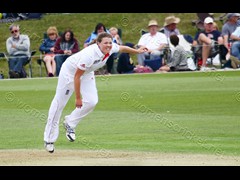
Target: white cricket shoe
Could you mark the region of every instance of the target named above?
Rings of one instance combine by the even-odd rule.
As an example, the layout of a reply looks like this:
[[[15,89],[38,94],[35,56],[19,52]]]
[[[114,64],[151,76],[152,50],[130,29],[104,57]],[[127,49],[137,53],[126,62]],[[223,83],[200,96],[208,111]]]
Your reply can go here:
[[[54,143],[45,142],[44,145],[45,148],[49,153],[53,153],[54,151]]]
[[[70,127],[67,123],[68,122],[63,121],[65,122],[63,123],[64,125],[65,130],[66,128],[66,135],[67,139],[71,142],[75,141],[76,137],[75,138],[75,133],[74,129]]]

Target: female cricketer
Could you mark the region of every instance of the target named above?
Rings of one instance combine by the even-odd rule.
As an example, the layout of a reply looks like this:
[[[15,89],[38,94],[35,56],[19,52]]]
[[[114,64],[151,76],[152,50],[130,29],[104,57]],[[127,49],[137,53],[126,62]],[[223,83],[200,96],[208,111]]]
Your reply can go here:
[[[109,56],[113,53],[123,52],[128,53],[143,53],[147,51],[147,48],[143,47],[137,49],[131,48],[127,46],[122,46],[114,43],[111,35],[104,32],[99,34],[97,38],[95,43],[85,48],[79,52],[69,57],[62,65],[58,79],[58,85],[57,83],[56,93],[53,99],[49,110],[48,117],[44,133],[44,147],[48,152],[53,153],[54,151],[54,143],[57,139],[59,134],[59,123],[62,112],[68,101],[73,93],[75,91],[75,104],[76,108],[69,115],[65,116],[64,125],[65,130],[66,128],[66,136],[69,141],[73,142],[75,139],[75,129],[79,122],[94,109],[98,101],[98,97],[96,85],[95,80],[94,71],[104,66]]]

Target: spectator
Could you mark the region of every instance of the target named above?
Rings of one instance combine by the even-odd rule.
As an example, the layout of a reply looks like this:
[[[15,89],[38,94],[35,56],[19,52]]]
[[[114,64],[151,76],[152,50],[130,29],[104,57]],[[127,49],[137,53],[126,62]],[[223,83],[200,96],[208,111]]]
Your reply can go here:
[[[94,32],[92,32],[90,36],[85,40],[84,44],[84,48],[91,44],[95,43],[95,41],[97,37],[98,34],[103,32],[107,32],[106,28],[102,23],[98,23],[95,28]]]
[[[80,50],[79,45],[79,44],[76,38],[74,38],[74,33],[70,30],[66,30],[62,35],[60,38],[58,38],[55,44],[54,49],[54,53],[56,54],[54,58],[55,58],[56,66],[56,76],[59,76],[59,74],[61,67],[63,63],[68,57],[77,52]]]
[[[54,59],[55,54],[54,53],[54,46],[56,41],[58,37],[58,32],[56,27],[54,26],[52,26],[48,28],[47,32],[48,38],[44,40],[44,41],[40,46],[39,50],[43,52],[44,53],[44,57],[43,60],[46,64],[46,66],[48,73],[48,77],[53,77],[55,73],[56,69],[56,63]]]
[[[173,53],[173,55],[170,59],[170,63],[167,64],[159,68],[158,72],[178,71],[189,71],[191,70],[190,67],[188,64],[188,58],[192,56],[186,51],[185,51],[183,47],[179,45],[179,37],[175,34],[170,36],[170,40],[171,44],[175,47],[175,49]],[[194,67],[192,70],[195,70]],[[193,63],[193,58],[192,61]]]
[[[122,45],[122,41],[118,33],[118,29],[116,27],[112,27],[109,29],[109,33],[112,35],[113,39],[113,42],[119,44],[117,45]],[[109,58],[106,64],[107,64],[107,74],[111,74],[113,67],[114,63],[114,59],[115,61],[118,57],[118,53],[113,53]]]
[[[232,55],[231,57],[233,58],[229,58],[232,60],[233,59],[236,59],[232,57],[232,56],[236,57],[239,61],[240,57],[240,26],[238,26],[234,31],[230,36],[231,41],[232,39],[231,50],[231,55]],[[240,15],[240,14],[236,13],[234,14],[238,17],[235,19],[238,19]]]
[[[142,35],[139,41],[137,46],[139,47],[144,46],[148,48],[148,51],[141,54],[138,54],[138,65],[140,65],[144,66],[144,61],[146,58],[150,58],[151,60],[159,58],[163,54],[163,50],[167,45],[168,44],[166,35],[160,32],[158,32],[158,24],[156,20],[150,20],[148,26],[149,32]]]
[[[204,31],[200,32],[198,32],[195,36],[193,43],[193,47],[195,47],[195,53],[201,56],[202,60],[202,65],[200,70],[203,71],[208,70],[208,68],[206,66],[206,62],[209,56],[211,55],[211,56],[216,53],[216,46],[218,42],[218,46],[219,45],[223,44],[223,39],[220,32],[216,30],[214,30],[213,21],[214,23],[213,18],[209,17],[206,17],[204,21]]]
[[[166,17],[165,20],[164,27],[160,29],[160,32],[164,33],[167,37],[168,39],[171,35],[175,34],[176,35],[180,35],[180,32],[178,28],[177,29],[177,25],[180,21],[180,18],[178,18],[174,16],[168,16],[170,17]]]
[[[133,73],[133,71],[135,67],[129,53],[121,53],[119,56],[118,60],[117,69],[118,73],[122,74],[127,73]],[[125,47],[126,46],[133,48],[134,48],[134,44],[130,43],[125,43]]]
[[[235,31],[231,34],[230,38],[236,40],[232,43],[231,50],[231,54],[230,58],[231,62],[231,66],[235,69],[239,67],[240,63],[240,26],[238,27],[237,27]]]
[[[111,27],[109,30],[109,31],[113,38],[113,41],[119,45],[122,45],[122,41],[118,33],[118,29],[115,27]]]
[[[213,22],[213,30],[215,30],[220,31],[218,26],[216,22]]]
[[[228,13],[227,16],[227,20],[224,24],[222,28],[222,33],[224,44],[224,45],[228,50],[228,54],[230,54],[230,50],[232,42],[236,40],[238,40],[233,37],[231,37],[231,35],[236,29],[240,24],[240,23],[239,19],[240,15],[239,13]]]
[[[12,24],[9,29],[11,34],[11,37],[8,38],[6,42],[6,45],[7,51],[10,57],[9,60],[9,72],[10,78],[24,78],[26,77],[26,73],[24,69],[24,66],[27,62],[30,56],[30,40],[28,36],[29,35],[20,34],[20,30],[19,25],[18,25]]]

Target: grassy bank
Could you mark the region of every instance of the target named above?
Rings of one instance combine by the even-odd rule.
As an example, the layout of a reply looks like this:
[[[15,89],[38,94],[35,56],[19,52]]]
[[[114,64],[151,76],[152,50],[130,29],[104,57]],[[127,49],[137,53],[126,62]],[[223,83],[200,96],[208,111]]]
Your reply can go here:
[[[79,40],[81,50],[83,47],[83,43],[94,29],[97,23],[102,22],[108,28],[114,26],[122,29],[122,38],[123,42],[128,42],[137,43],[141,35],[141,29],[147,29],[147,25],[150,19],[156,19],[161,27],[163,26],[165,17],[172,15],[178,17],[182,20],[178,25],[179,30],[183,34],[191,34],[193,37],[197,30],[194,26],[193,27],[191,21],[197,19],[196,13],[66,13],[64,14],[60,13],[58,14],[46,13],[41,20],[26,20],[15,22],[20,25],[21,29],[21,33],[28,34],[30,38],[31,44],[31,49],[37,50],[37,52],[33,59],[33,77],[39,77],[39,65],[35,62],[39,57],[40,51],[39,53],[38,49],[43,39],[43,34],[49,26],[56,26],[62,33],[65,29],[70,28],[74,31],[75,37]],[[8,29],[11,22],[0,24],[0,52],[6,52],[6,39],[10,36],[9,29]],[[0,70],[7,78],[8,69],[6,61],[4,59],[0,59]],[[46,76],[44,68],[43,70],[43,75]],[[220,29],[222,23],[218,22]],[[136,60],[135,55],[132,59]],[[216,16],[220,15],[216,13]]]

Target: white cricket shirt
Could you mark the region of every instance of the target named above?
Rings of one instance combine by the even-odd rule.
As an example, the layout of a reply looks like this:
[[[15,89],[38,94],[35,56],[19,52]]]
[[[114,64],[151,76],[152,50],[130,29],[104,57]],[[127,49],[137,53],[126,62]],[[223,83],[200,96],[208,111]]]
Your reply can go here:
[[[106,63],[108,59],[111,54],[119,52],[119,45],[115,43],[113,43],[112,46],[112,48],[107,58],[103,59],[105,55],[102,53],[97,44],[93,44],[74,54],[68,58],[66,60],[63,64],[61,70],[62,71],[66,71],[63,73],[67,73],[70,77],[74,77],[75,73],[77,69],[78,68],[85,71],[84,75],[85,74],[94,71],[104,66]]]

